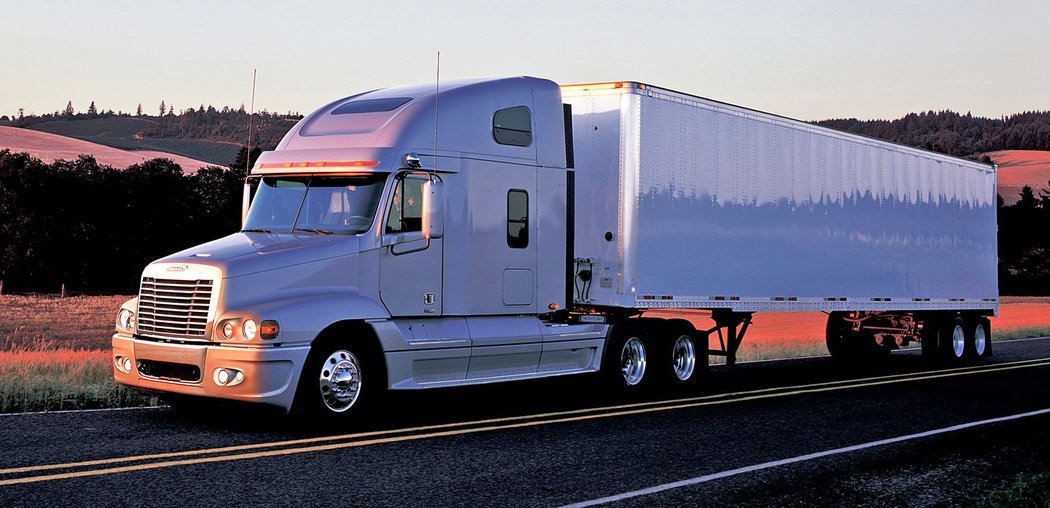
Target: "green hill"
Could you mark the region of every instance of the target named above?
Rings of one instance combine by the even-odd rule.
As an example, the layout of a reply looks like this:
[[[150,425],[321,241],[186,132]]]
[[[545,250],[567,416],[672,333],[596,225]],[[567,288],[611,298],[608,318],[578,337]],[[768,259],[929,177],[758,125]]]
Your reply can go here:
[[[142,137],[141,133],[156,123],[156,119],[128,117],[105,117],[101,118],[67,120],[55,120],[32,124],[26,128],[74,138],[124,150],[150,150],[168,152],[223,166],[230,164],[236,158],[240,145],[234,143],[198,139],[160,138]]]

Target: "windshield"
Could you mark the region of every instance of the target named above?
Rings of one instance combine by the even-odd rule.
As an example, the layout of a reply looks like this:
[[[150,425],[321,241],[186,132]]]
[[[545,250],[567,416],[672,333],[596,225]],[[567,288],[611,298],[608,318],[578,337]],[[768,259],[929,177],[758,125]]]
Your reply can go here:
[[[367,231],[371,226],[383,186],[385,174],[364,176],[290,176],[262,178],[250,207],[243,231],[275,233],[302,232],[321,234],[357,234]]]

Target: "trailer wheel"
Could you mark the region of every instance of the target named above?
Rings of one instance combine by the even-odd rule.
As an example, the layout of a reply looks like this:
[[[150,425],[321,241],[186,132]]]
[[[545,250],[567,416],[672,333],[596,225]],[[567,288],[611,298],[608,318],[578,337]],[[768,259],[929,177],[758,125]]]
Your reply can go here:
[[[991,356],[991,344],[990,321],[986,318],[976,318],[970,328],[972,334],[968,338],[969,345],[971,345],[970,352],[972,360],[980,360]]]
[[[941,321],[929,319],[924,321],[920,339],[921,354],[923,358],[929,361],[937,361],[941,356],[938,343],[941,324]]]
[[[343,341],[323,340],[311,349],[301,374],[296,397],[296,402],[304,413],[329,420],[339,420],[358,419],[368,413],[385,391],[383,363],[371,350]]]
[[[861,356],[861,352],[858,341],[858,337],[852,331],[840,312],[833,312],[829,315],[826,327],[826,344],[830,355],[837,360],[853,362],[859,360]]]
[[[649,350],[650,339],[643,328],[634,323],[622,325],[621,331],[616,333],[608,345],[603,364],[603,370],[613,386],[621,390],[632,392],[640,390],[647,387],[653,377],[649,368],[650,355]]]
[[[868,360],[873,360],[886,357],[891,352],[888,348],[877,343],[873,335],[853,332],[850,325],[843,317],[843,312],[832,312],[829,316],[826,328],[826,342],[829,353],[833,359],[852,363],[856,363]]]
[[[969,356],[972,348],[972,342],[968,339],[965,322],[962,318],[957,316],[949,319],[939,327],[938,339],[938,346],[944,357],[949,360],[955,362],[961,362]]]

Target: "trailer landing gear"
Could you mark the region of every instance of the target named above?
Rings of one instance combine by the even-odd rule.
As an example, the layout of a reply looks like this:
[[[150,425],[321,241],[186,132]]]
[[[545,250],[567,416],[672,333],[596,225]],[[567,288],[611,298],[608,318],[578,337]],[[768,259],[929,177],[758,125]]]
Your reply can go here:
[[[715,322],[715,327],[707,330],[707,334],[717,332],[721,349],[711,349],[707,352],[711,355],[722,356],[726,357],[726,365],[730,367],[734,366],[736,362],[736,354],[741,343],[752,320],[753,313],[746,313],[735,312],[725,309],[714,309],[712,313],[712,318]],[[726,330],[724,335],[722,329]]]

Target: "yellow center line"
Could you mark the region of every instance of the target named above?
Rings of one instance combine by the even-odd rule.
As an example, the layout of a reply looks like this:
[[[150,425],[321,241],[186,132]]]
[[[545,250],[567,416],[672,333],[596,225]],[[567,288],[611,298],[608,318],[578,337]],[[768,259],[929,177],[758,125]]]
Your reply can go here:
[[[230,455],[225,455],[140,464],[103,469],[87,470],[0,480],[0,485],[10,485],[102,475],[179,466],[261,458],[401,442],[503,430],[600,419],[648,413],[702,407],[787,396],[837,391],[856,388],[884,385],[899,382],[910,382],[1037,367],[1050,366],[1050,361],[1035,363],[1025,361],[1014,364],[1000,365],[985,369],[938,373],[916,376],[905,379],[886,379],[850,385],[796,389],[781,393],[767,393],[726,400],[702,401],[655,407],[648,407],[601,413],[479,427],[355,441]]]
[[[821,387],[852,384],[880,380],[908,379],[918,373],[904,373],[880,376],[830,381],[782,387],[772,387],[746,391],[682,398],[552,412],[431,425],[308,438],[211,448],[72,462],[0,469],[0,475],[121,463],[233,452],[356,439],[387,435],[392,435],[513,422],[590,413],[725,399],[738,400],[742,397],[766,393],[775,393]],[[1010,365],[1022,365],[1047,361],[1050,357],[1002,363],[941,369],[933,373],[968,372],[985,370]]]

